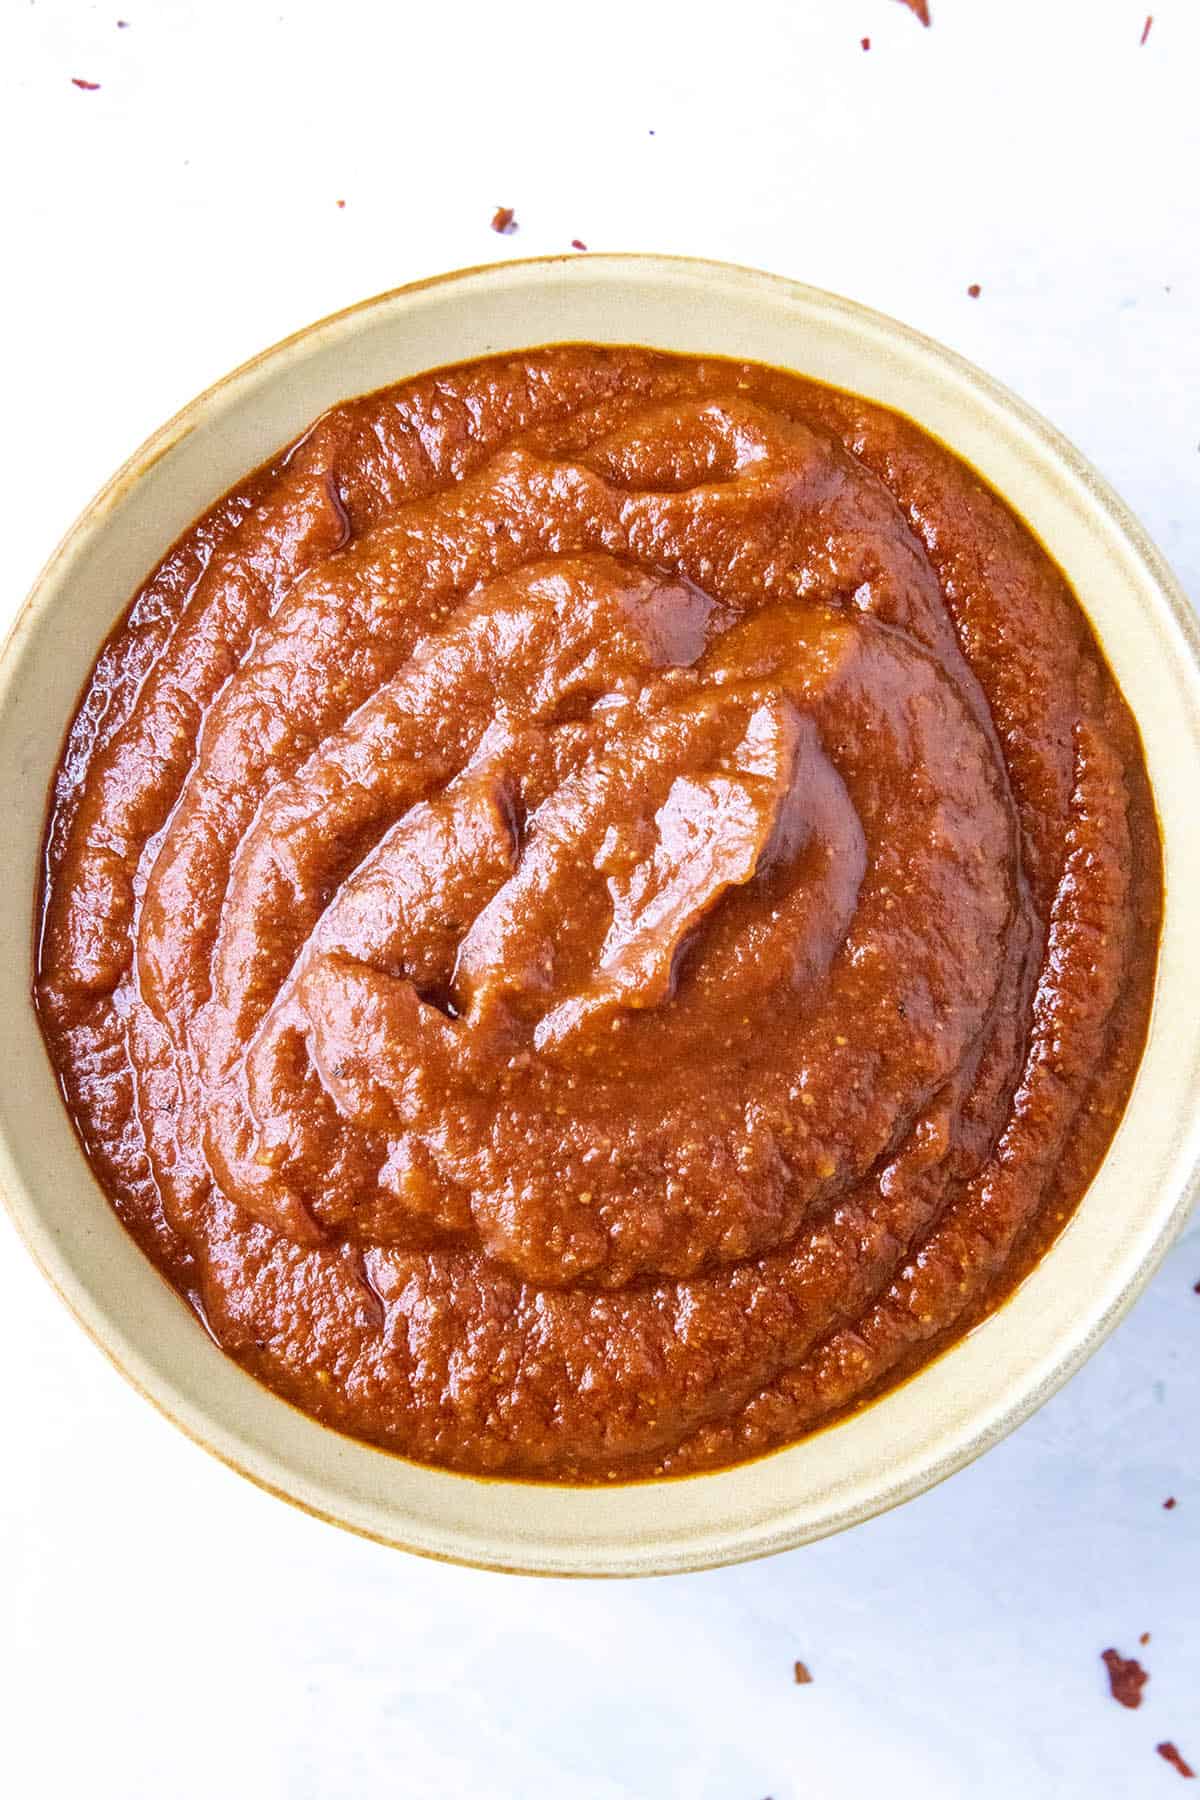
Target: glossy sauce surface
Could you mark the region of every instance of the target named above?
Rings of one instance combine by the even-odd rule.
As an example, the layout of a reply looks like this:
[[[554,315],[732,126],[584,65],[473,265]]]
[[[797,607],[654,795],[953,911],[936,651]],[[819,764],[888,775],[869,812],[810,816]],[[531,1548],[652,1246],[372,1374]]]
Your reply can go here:
[[[416,1458],[472,1472],[605,1481],[720,1466],[796,1438],[911,1371],[996,1303],[1062,1225],[1115,1130],[1145,1038],[1161,906],[1160,845],[1137,733],[1070,589],[1031,535],[970,470],[909,422],[860,399],[757,366],[570,345],[448,369],[335,408],[274,464],[238,485],[172,549],[102,651],[69,737],[52,799],[37,997],[48,1045],[92,1166],[136,1239],[246,1369],[325,1422]]]

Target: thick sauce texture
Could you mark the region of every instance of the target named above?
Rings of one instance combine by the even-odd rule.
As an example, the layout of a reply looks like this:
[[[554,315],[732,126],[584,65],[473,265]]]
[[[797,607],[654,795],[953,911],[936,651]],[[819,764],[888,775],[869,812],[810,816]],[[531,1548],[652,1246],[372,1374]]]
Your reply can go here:
[[[52,799],[36,996],[50,1052],[91,1164],[128,1229],[239,1364],[321,1421],[419,1460],[477,1473],[600,1482],[725,1465],[797,1438],[908,1374],[996,1304],[1058,1231],[1097,1166],[1120,1116],[1145,1038],[1161,907],[1160,841],[1136,729],[1069,587],[1033,537],[969,469],[910,422],[856,397],[757,366],[585,346],[550,348],[447,369],[339,407],[201,518],[153,573],[99,657],[67,741]]]

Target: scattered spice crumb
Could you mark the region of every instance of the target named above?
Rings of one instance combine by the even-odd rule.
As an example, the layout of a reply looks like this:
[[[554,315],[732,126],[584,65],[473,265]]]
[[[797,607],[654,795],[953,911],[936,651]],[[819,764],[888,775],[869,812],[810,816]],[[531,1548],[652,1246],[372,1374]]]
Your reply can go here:
[[[794,1665],[794,1680],[797,1685],[806,1685],[812,1683],[813,1677],[807,1666],[803,1661],[797,1660]]]
[[[129,21],[122,19],[118,19],[116,22],[117,29],[129,29]]]
[[[1148,39],[1153,25],[1154,19],[1154,15],[1147,15],[1140,39],[1140,45],[1144,47]]]
[[[980,283],[973,283],[968,286],[967,291],[969,297],[976,299],[981,296],[982,289]]]
[[[1165,1741],[1156,1745],[1157,1753],[1167,1762],[1176,1769],[1182,1777],[1195,1780],[1195,1772],[1182,1755],[1173,1742]]]
[[[97,91],[100,87],[100,83],[76,77],[71,79],[72,84],[79,89],[86,91]]]
[[[336,200],[336,206],[340,209],[344,209],[346,205],[346,202],[344,198],[340,198]]]
[[[578,251],[586,251],[588,247],[585,242],[577,238],[571,240],[571,248]]]
[[[518,229],[514,209],[507,207],[497,207],[491,221],[491,228],[500,235],[511,235]]]
[[[1102,1651],[1102,1659],[1107,1668],[1112,1697],[1126,1708],[1135,1709],[1141,1705],[1143,1696],[1141,1692],[1150,1677],[1136,1659],[1124,1659],[1114,1647]]]
[[[1151,1640],[1151,1635],[1148,1631],[1142,1633],[1139,1638],[1139,1644],[1145,1646],[1149,1644]]]
[[[861,47],[864,52],[869,52],[871,48],[871,41],[870,37],[863,37],[861,40]]]
[[[901,0],[925,27],[930,27],[931,21],[928,0]]]
[[[1197,1281],[1194,1285],[1193,1291],[1200,1296],[1200,1281]]]
[[[1176,1497],[1170,1496],[1163,1501],[1163,1509],[1169,1511],[1174,1510],[1178,1503]]]

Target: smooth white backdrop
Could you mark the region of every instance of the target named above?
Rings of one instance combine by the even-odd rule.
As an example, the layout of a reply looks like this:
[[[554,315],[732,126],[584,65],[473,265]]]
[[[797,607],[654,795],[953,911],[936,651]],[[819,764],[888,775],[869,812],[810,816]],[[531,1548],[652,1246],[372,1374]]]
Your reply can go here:
[[[311,318],[380,289],[449,267],[570,246],[688,252],[765,266],[852,295],[951,343],[1043,409],[1115,482],[1200,599],[1200,7],[1195,0],[935,0],[929,32],[893,0],[746,0],[741,7],[614,0],[594,10],[532,0],[418,7],[370,0],[3,0],[0,11],[0,197],[3,207],[0,625],[80,505],[150,429],[228,367]],[[1078,1378],[1014,1438],[933,1494],[846,1537],[760,1565],[642,1584],[551,1584],[433,1566],[348,1538],[259,1494],[185,1442],[129,1391],[71,1324],[0,1220],[0,1792],[26,1800],[86,1793],[99,1800],[358,1800],[364,1795],[576,1800],[859,1800],[887,1787],[902,1800],[1171,1795],[1178,1777],[1153,1751],[1167,1737],[1200,1765],[1200,1226],[1194,1224],[1132,1316]],[[1112,1704],[1097,1656],[1108,1643],[1143,1657],[1152,1678],[1138,1713]],[[498,238],[488,224],[498,204],[515,208],[519,232]],[[792,1684],[795,1657],[812,1667],[812,1687]]]

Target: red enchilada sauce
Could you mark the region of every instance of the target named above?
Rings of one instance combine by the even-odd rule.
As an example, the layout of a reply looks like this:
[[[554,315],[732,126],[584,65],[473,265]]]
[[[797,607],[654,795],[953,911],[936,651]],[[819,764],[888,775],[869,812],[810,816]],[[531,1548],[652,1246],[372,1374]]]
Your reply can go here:
[[[326,1423],[424,1461],[473,1472],[598,1481],[728,1464],[798,1437],[916,1368],[995,1304],[1060,1228],[1102,1157],[1128,1094],[1147,1026],[1161,904],[1159,837],[1136,729],[1068,586],[1028,531],[964,464],[906,420],[860,399],[757,366],[573,345],[451,368],[341,406],[216,505],[166,556],[102,651],[69,735],[53,794],[37,998],[47,1042],[88,1157],[127,1228],[245,1369]]]

